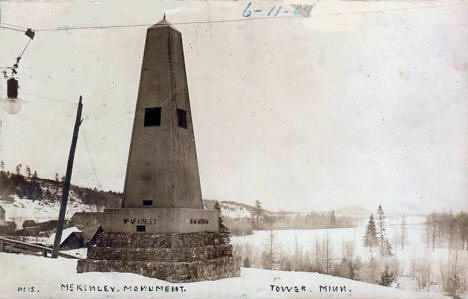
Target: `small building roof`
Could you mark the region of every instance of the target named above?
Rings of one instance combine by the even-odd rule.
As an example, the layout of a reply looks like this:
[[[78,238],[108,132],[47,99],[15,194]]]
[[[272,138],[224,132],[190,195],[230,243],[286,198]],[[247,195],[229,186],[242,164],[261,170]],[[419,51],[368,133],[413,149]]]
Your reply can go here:
[[[81,230],[76,227],[69,227],[71,228],[64,229],[62,232],[62,234],[60,244],[62,244],[72,233],[77,232],[81,232]],[[54,244],[55,234],[54,232],[47,240],[45,243],[47,245],[52,245]]]
[[[85,228],[83,228],[83,236],[85,243],[87,243],[91,241],[94,237],[97,234],[102,231],[102,226],[100,225],[93,225]]]

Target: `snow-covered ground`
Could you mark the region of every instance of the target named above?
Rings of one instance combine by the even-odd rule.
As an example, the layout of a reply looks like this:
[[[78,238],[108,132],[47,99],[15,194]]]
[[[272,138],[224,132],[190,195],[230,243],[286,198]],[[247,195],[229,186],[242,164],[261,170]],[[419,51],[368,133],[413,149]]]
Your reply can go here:
[[[277,284],[289,286],[303,284],[311,287],[311,292],[289,294],[293,297],[308,297],[305,295],[322,295],[326,293],[314,293],[319,285],[329,284],[338,285],[344,284],[353,290],[349,295],[375,297],[371,294],[390,294],[395,291],[393,298],[416,298],[398,290],[314,273],[285,272],[254,269],[242,269],[242,277],[214,282],[196,283],[186,285],[191,290],[183,294],[184,298],[202,298],[204,294],[218,295],[224,298],[252,298],[285,297],[288,293],[272,291],[269,289],[274,279]],[[165,284],[161,281],[153,280],[132,274],[103,274],[91,273],[77,275],[74,271],[76,262],[67,260],[56,261],[28,256],[0,254],[0,286],[8,286],[13,293],[4,293],[0,287],[0,298],[6,294],[12,294],[24,298],[31,298],[21,292],[16,293],[16,285],[21,286],[10,277],[16,277],[26,285],[35,285],[35,280],[42,289],[54,289],[50,298],[60,298],[61,292],[59,278],[63,277],[77,283],[84,281],[122,286],[127,283],[132,284],[140,283]],[[415,281],[409,278],[411,263],[413,259],[425,257],[434,263],[434,273],[439,273],[438,265],[449,257],[448,249],[427,249],[424,243],[425,230],[424,226],[425,216],[406,217],[407,227],[407,243],[403,250],[393,242],[395,238],[401,231],[401,217],[387,218],[387,234],[393,246],[393,251],[403,271],[402,275],[397,279],[401,289],[413,292],[416,288]],[[328,236],[334,259],[341,259],[345,254],[344,246],[355,245],[354,254],[365,260],[369,258],[369,249],[364,247],[362,242],[367,221],[365,219],[357,228],[320,229],[312,230],[275,230],[275,238],[281,253],[292,253],[297,246],[304,252],[313,250],[315,241],[322,241]],[[57,219],[60,206],[59,202],[41,202],[15,197],[14,203],[0,200],[0,204],[6,211],[7,220],[14,220],[19,228],[25,220],[31,219],[38,222]],[[259,252],[263,250],[268,239],[269,231],[254,231],[254,235],[232,237],[233,245],[250,245],[254,251]],[[67,209],[66,219],[70,219],[75,212],[92,211],[96,209],[83,203],[72,194]],[[222,205],[222,211],[225,216],[237,217],[251,215],[245,207],[231,204]],[[437,293],[418,292],[420,298],[425,298],[441,296],[440,286],[434,286],[431,290]],[[164,298],[163,294],[141,292],[137,294],[143,298]],[[86,255],[86,250],[80,249],[69,253],[82,257]],[[232,285],[237,287],[232,290],[234,294],[230,297],[217,289],[230,290]],[[8,272],[9,285],[4,282],[4,271]],[[72,297],[77,294],[83,296],[81,292],[67,293],[67,297]],[[48,277],[52,270],[58,273],[56,282],[54,276]],[[460,260],[468,259],[467,252],[462,252]],[[178,298],[177,293],[164,295]],[[85,294],[87,298],[93,298],[94,294]],[[201,291],[205,285],[209,290]],[[40,273],[49,273],[43,277]],[[30,265],[23,261],[31,261]]]
[[[60,201],[56,201],[52,202],[48,201],[33,201],[29,199],[21,198],[14,196],[14,202],[10,202],[5,200],[0,199],[0,205],[6,210],[6,220],[11,221],[15,221],[17,228],[22,228],[22,225],[25,220],[34,220],[37,222],[41,222],[51,220],[57,220],[60,208]],[[80,199],[75,198],[73,192],[71,192],[69,201],[67,207],[65,219],[69,219],[77,212],[96,212],[95,207],[93,207],[83,203]]]
[[[223,216],[233,218],[239,218],[252,217],[252,213],[249,211],[244,207],[238,205],[234,205],[227,203],[221,203],[220,208],[221,206]]]
[[[417,286],[415,281],[410,279],[411,262],[416,259],[425,258],[431,262],[433,266],[432,270],[434,274],[434,279],[440,272],[439,265],[447,261],[450,251],[446,248],[435,248],[434,252],[431,248],[426,248],[425,243],[425,231],[424,222],[425,218],[420,216],[406,217],[407,229],[407,242],[402,250],[401,243],[395,244],[394,240],[401,232],[401,218],[391,218],[387,219],[387,235],[393,247],[393,252],[394,256],[389,259],[397,259],[402,270],[401,276],[397,278],[400,288],[410,290],[416,290]],[[344,248],[347,244],[354,244],[354,255],[359,257],[364,261],[368,260],[370,256],[369,249],[363,246],[363,237],[365,233],[367,220],[359,226],[355,228],[347,228],[304,230],[278,230],[274,231],[274,239],[280,254],[292,254],[296,248],[300,248],[304,252],[313,253],[316,240],[321,243],[328,235],[330,247],[332,248],[331,253],[333,259],[341,260],[346,254]],[[268,245],[270,231],[254,231],[253,235],[235,237],[231,237],[232,244],[242,246],[244,245],[251,246],[252,252],[261,253]],[[459,251],[459,260],[464,261],[468,260],[468,251]],[[433,285],[430,289],[436,292],[442,293],[440,285]],[[377,250],[374,248],[374,255],[378,255]]]
[[[0,299],[25,298],[30,299],[39,298],[56,299],[73,298],[201,298],[219,299],[240,298],[245,299],[252,298],[315,298],[319,297],[336,298],[350,297],[361,298],[442,298],[440,294],[432,293],[419,293],[391,288],[330,276],[313,273],[276,271],[242,268],[241,277],[210,281],[179,284],[175,284],[134,274],[124,273],[76,273],[76,260],[43,258],[32,256],[0,253],[0,268],[2,272],[0,283]],[[337,286],[337,292],[324,291],[325,285],[327,289]],[[174,286],[178,286],[178,292],[174,291]],[[153,287],[153,291],[149,291],[149,287]],[[182,285],[184,292],[180,292]],[[96,289],[90,292],[91,287]],[[155,287],[160,287],[157,292]],[[142,287],[146,290],[141,291]]]
[[[364,247],[362,242],[366,228],[364,221],[360,226],[353,228],[320,229],[308,230],[277,230],[273,232],[281,250],[288,252],[292,252],[297,246],[305,250],[312,249],[316,240],[321,241],[328,237],[330,242],[333,246],[333,254],[335,258],[343,258],[343,246],[347,242],[351,242],[356,245],[354,253],[362,257],[367,257],[369,253],[369,249]],[[413,253],[418,253],[425,252],[424,239],[425,230],[422,222],[415,222],[414,223],[407,223],[408,240],[403,251],[398,247],[393,251],[404,256]],[[249,244],[254,247],[263,248],[268,239],[269,231],[255,231],[252,235],[233,237],[231,239],[233,244]],[[392,243],[393,236],[401,232],[401,225],[387,225],[387,235]]]

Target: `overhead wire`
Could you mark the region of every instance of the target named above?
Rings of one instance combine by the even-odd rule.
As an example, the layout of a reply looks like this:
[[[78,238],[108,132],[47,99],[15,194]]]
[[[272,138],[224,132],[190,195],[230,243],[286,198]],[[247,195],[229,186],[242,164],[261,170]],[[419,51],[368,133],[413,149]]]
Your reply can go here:
[[[102,29],[127,28],[149,26],[154,25],[150,23],[145,23],[143,24],[113,25],[101,26],[79,26],[75,27],[69,26],[64,26],[53,28],[41,28],[33,30],[36,32],[47,32],[60,31],[77,30]],[[220,23],[229,23],[270,19],[268,20],[277,19],[303,19],[298,16],[284,16],[282,17],[248,17],[240,19],[220,20],[202,21],[178,22],[170,23],[174,25],[205,24]],[[457,5],[434,5],[415,7],[411,7],[387,9],[368,11],[360,11],[344,13],[334,13],[318,15],[313,15],[316,16],[336,15],[357,14],[365,14],[393,11],[436,8],[441,7],[450,7],[467,6],[467,4],[461,4]],[[91,155],[85,132],[82,129],[84,142],[96,181],[99,188],[102,189],[102,186],[99,180],[94,162]],[[8,30],[24,32],[28,27],[5,23],[0,23],[0,28]],[[64,103],[73,105],[77,105],[77,103],[50,97],[39,96],[25,93],[22,94],[34,97],[41,99]],[[19,57],[21,57],[29,46],[31,39],[30,39],[24,48]],[[135,113],[124,113],[131,115]],[[10,67],[0,67],[1,68],[12,68]],[[89,118],[89,115],[84,118]]]
[[[23,32],[24,30],[22,29],[14,28],[6,26],[2,23],[0,23],[0,28],[6,29],[9,30],[18,31]]]
[[[59,102],[68,104],[73,105],[77,105],[77,103],[60,99],[49,97],[40,96],[27,93],[22,92],[22,94],[28,96],[37,98],[52,101]]]
[[[59,99],[51,97],[40,96],[22,92],[22,94],[26,96],[22,98],[26,98],[30,97],[37,98],[34,100],[29,100],[26,102],[37,104],[36,100],[37,99],[42,100],[45,100],[57,102],[71,105],[76,106],[78,102],[66,101],[68,100]],[[120,114],[130,116],[134,116],[135,112],[122,111],[122,110],[107,107],[106,109],[108,109],[113,112],[116,112]],[[91,115],[92,116],[97,114],[96,113],[85,113],[84,119],[89,119]]]
[[[91,154],[86,136],[86,134],[84,130],[82,128],[82,133],[85,145],[85,147],[87,151],[88,157],[90,161],[93,173],[94,173],[95,179],[99,190],[101,190],[103,189],[99,179],[98,178],[97,171],[93,160]]]
[[[3,25],[11,27],[15,27],[20,29],[25,30],[28,28],[26,27],[24,27],[12,24],[6,23],[0,23]]]
[[[464,6],[468,6],[468,3],[461,3],[463,4],[447,5],[431,5],[412,7],[402,7],[371,10],[364,10],[348,12],[341,12],[318,14],[314,14],[313,17],[336,15],[365,14],[388,12],[397,11],[422,9],[441,8],[446,8]],[[76,30],[99,29],[128,28],[134,27],[151,26],[155,24],[149,23],[143,23],[141,24],[126,24],[110,25],[88,26],[61,26],[53,28],[36,28],[34,32],[44,32],[61,31]],[[303,19],[299,16],[283,16],[277,17],[267,16],[265,17],[246,17],[238,19],[217,20],[201,21],[179,22],[174,22],[170,24],[173,25],[207,24],[218,23],[229,23],[249,21],[260,20],[287,19]],[[0,28],[10,29],[11,30],[24,31],[27,27],[4,23],[0,23]],[[313,6],[318,3],[315,3],[310,5]]]

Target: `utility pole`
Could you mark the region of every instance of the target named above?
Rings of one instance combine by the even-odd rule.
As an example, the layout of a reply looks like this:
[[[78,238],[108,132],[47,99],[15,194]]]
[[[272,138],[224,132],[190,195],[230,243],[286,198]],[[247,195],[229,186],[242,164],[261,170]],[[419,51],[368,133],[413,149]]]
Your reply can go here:
[[[79,128],[83,120],[81,119],[82,109],[82,97],[80,96],[78,105],[76,118],[73,133],[72,141],[71,145],[65,179],[63,187],[62,197],[59,215],[52,254],[51,258],[57,258],[61,240],[65,217],[65,214],[67,205],[70,186],[73,165],[75,152],[78,136]]]

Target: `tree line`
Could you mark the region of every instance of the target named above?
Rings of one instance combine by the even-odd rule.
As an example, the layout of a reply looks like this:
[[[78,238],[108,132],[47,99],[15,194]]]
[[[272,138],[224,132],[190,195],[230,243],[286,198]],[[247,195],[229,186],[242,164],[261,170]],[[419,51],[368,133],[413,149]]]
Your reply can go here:
[[[54,179],[39,178],[36,170],[32,170],[28,165],[24,166],[21,164],[16,165],[14,173],[6,169],[4,161],[0,161],[0,195],[3,200],[12,201],[14,196],[21,198],[25,198],[34,201],[60,201],[62,194],[64,176],[60,177],[57,172]],[[83,203],[95,206],[97,211],[101,211],[105,208],[111,208],[120,207],[122,194],[117,192],[109,191],[103,191],[96,188],[88,188],[71,185],[70,190],[70,197],[81,199]]]
[[[391,285],[400,269],[394,259],[364,259],[358,256],[355,251],[356,247],[354,241],[347,241],[341,244],[341,254],[336,251],[337,247],[331,239],[328,234],[324,236],[313,239],[306,247],[301,246],[296,238],[293,251],[283,250],[279,245],[277,232],[271,230],[267,232],[262,249],[255,248],[250,244],[234,245],[236,255],[242,256],[242,266],[247,267],[286,271],[291,271],[312,272],[335,276],[387,286]]]
[[[272,230],[291,229],[310,229],[333,228],[355,227],[355,219],[343,216],[336,216],[335,211],[332,211],[328,213],[320,213],[310,212],[306,214],[301,214],[295,213],[289,214],[275,214],[267,213],[262,207],[261,202],[257,200],[255,203],[255,208],[251,220],[253,228],[257,230],[267,230],[274,229]]]
[[[428,247],[432,248],[433,252],[437,248],[443,248],[468,250],[468,214],[464,212],[461,212],[456,215],[449,213],[438,213],[434,212],[426,217],[426,231],[425,242]]]

